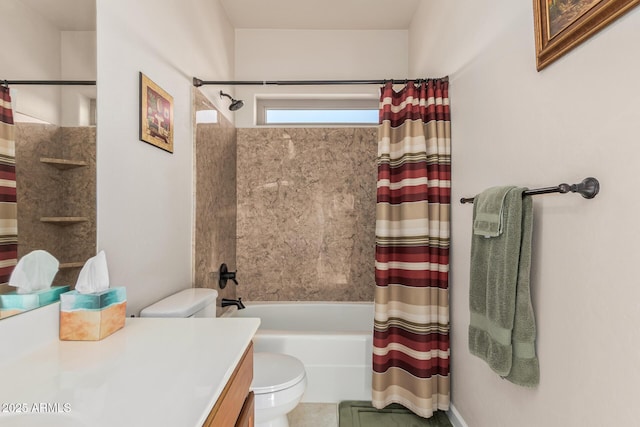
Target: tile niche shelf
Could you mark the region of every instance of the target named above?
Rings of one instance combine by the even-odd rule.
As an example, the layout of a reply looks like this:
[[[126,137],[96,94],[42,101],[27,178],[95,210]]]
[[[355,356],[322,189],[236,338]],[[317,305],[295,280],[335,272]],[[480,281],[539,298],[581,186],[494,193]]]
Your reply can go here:
[[[58,217],[57,215],[53,217],[40,217],[40,221],[44,223],[49,223],[59,225],[70,225],[78,223],[90,221],[88,217],[78,217],[62,216]]]
[[[50,165],[62,171],[87,166],[87,162],[82,160],[76,160],[60,158],[41,157],[40,162]],[[88,217],[57,216],[52,216],[50,217],[40,217],[40,222],[62,225],[70,225],[89,221]]]
[[[69,269],[80,268],[84,266],[85,262],[65,262],[59,264],[59,269]]]
[[[41,157],[39,162],[49,165],[62,172],[74,169],[88,166],[87,162],[83,160],[78,160],[62,158],[46,157]],[[90,221],[90,218],[85,216],[46,216],[40,218],[41,223],[46,223],[58,226],[68,226],[76,224],[83,223]],[[58,265],[60,270],[70,270],[82,268],[86,262],[80,261],[70,261],[68,262],[62,262]]]
[[[87,166],[87,162],[79,160],[63,159],[59,158],[55,158],[41,157],[40,162],[50,165],[60,170],[66,170],[81,167]]]

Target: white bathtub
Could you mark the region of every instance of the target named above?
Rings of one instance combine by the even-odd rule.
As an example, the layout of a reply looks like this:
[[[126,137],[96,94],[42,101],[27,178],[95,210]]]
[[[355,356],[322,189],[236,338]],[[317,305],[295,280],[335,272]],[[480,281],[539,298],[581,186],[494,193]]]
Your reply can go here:
[[[254,340],[254,350],[290,354],[302,361],[307,372],[308,386],[302,401],[309,402],[335,403],[344,400],[371,400],[372,357],[373,303],[327,302],[248,302],[245,309],[229,313],[239,317],[259,317],[262,321]]]

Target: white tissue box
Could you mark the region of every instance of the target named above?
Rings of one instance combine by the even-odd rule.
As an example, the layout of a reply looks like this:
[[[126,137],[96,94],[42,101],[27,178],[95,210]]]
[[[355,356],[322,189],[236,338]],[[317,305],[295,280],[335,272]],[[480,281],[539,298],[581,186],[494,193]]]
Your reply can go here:
[[[26,294],[18,294],[16,290],[0,295],[0,318],[4,318],[49,304],[58,301],[60,294],[68,291],[70,287],[68,284],[63,286],[53,286],[50,288],[33,292]]]
[[[82,294],[76,291],[66,292],[60,296],[61,305],[60,320],[60,340],[83,341],[87,340],[92,341],[100,340],[110,335],[124,326],[126,314],[126,289],[122,286],[90,294]]]

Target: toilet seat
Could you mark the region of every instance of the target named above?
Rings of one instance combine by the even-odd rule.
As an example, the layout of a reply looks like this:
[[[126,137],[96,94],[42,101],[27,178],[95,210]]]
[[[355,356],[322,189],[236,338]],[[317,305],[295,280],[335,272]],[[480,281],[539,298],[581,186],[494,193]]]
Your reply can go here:
[[[301,382],[305,377],[305,371],[304,366],[301,361],[294,357],[283,354],[256,352],[254,355],[254,377],[251,385],[251,389],[256,395],[278,392],[292,387]]]

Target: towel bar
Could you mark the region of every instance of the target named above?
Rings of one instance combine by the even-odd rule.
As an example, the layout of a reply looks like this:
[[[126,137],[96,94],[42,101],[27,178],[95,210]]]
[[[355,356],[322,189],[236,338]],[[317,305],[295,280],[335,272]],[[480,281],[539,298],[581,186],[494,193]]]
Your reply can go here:
[[[523,196],[537,195],[541,194],[558,193],[562,193],[562,194],[571,192],[580,194],[587,199],[592,199],[599,193],[599,181],[595,178],[591,177],[587,177],[580,183],[571,185],[564,183],[557,185],[559,186],[527,190],[523,192]],[[474,197],[468,198],[461,198],[459,202],[463,204],[468,203],[473,203]]]

